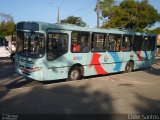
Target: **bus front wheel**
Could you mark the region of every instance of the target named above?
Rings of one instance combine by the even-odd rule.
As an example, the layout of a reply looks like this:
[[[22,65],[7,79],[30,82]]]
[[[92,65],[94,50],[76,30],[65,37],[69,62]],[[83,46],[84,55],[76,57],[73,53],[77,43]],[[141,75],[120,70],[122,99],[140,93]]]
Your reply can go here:
[[[134,63],[130,61],[126,64],[125,71],[125,72],[129,73],[127,72],[132,72],[134,69]]]
[[[73,69],[72,67],[69,73],[68,80],[70,81],[77,80],[81,79],[82,75],[81,76],[81,71],[78,67],[74,67]]]

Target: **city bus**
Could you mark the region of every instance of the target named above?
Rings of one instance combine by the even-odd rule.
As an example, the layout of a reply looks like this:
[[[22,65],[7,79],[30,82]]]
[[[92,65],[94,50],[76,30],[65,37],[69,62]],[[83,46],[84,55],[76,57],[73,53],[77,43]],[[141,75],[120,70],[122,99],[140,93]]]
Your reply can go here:
[[[83,77],[88,76],[107,74],[119,72],[123,71],[127,72],[131,72],[136,69],[147,67],[153,64],[155,62],[156,34],[149,34],[145,33],[135,32],[129,30],[119,29],[105,29],[97,28],[81,27],[73,25],[65,24],[54,24],[39,22],[34,22],[21,22],[17,23],[16,29],[17,35],[17,44],[15,61],[16,67],[16,71],[26,77],[39,81],[60,80],[58,79],[77,80]]]

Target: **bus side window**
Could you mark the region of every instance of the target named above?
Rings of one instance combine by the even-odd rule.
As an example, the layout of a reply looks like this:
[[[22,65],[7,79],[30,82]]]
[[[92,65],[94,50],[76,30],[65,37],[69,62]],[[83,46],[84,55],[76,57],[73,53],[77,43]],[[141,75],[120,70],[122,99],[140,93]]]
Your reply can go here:
[[[114,51],[112,52],[116,51],[120,51],[121,41],[121,35],[109,35],[108,40],[108,51],[112,51],[110,52]]]
[[[91,47],[93,52],[105,52],[106,50],[105,43],[106,45],[105,34],[95,33],[93,33],[92,38],[92,43]]]
[[[71,39],[71,52],[72,52],[75,53],[73,52],[78,53],[84,53],[89,52],[89,33],[87,32],[72,32]]]
[[[143,38],[143,44],[142,49],[146,51],[149,51],[150,49],[150,41],[149,37],[145,36]]]
[[[68,34],[64,33],[50,33],[48,34],[47,49],[47,59],[50,60],[57,59],[55,58],[59,57],[64,54],[67,53],[68,49]]]
[[[133,44],[133,51],[141,51],[142,49],[143,39],[142,41],[142,36],[135,35],[134,37]]]
[[[115,36],[111,35],[109,35],[108,40],[108,51],[114,51],[114,49],[115,45],[114,47]]]
[[[121,36],[120,35],[116,35],[115,47],[115,51],[120,51],[121,43]]]
[[[70,39],[72,39],[71,44],[71,51],[74,52],[80,52],[80,43],[78,39],[78,33],[77,32],[73,32],[72,34],[72,38]]]
[[[123,52],[127,51],[131,51],[132,47],[132,36],[126,35],[124,37],[123,35],[122,46],[122,51],[125,51]]]
[[[154,52],[155,48],[156,37],[151,37],[150,40],[150,48],[152,52],[153,50]]]

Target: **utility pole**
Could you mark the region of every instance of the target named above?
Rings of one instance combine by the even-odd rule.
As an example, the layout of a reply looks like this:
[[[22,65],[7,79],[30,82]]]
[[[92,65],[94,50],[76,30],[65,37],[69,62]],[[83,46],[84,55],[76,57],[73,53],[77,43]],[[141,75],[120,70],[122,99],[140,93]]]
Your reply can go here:
[[[57,23],[60,23],[60,10],[58,6],[57,17]]]
[[[97,0],[97,26],[99,29],[99,23],[100,11],[100,0]]]

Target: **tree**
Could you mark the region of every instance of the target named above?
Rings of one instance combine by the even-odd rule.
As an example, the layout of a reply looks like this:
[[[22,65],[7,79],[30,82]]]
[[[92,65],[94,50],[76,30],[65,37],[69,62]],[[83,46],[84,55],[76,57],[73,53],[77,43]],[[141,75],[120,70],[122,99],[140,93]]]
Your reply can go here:
[[[112,10],[114,6],[114,4],[117,2],[114,0],[100,0],[99,5],[99,11],[98,10],[98,4],[96,5],[95,12],[101,12],[99,13],[101,13],[99,17],[100,17],[101,20],[103,20],[103,22],[106,22],[108,18],[109,20],[112,14]]]
[[[109,18],[111,16],[111,12],[113,8],[116,1],[114,0],[102,0],[104,1],[100,1],[99,5],[100,3],[100,7],[101,17],[105,17],[103,18],[108,17]],[[97,5],[95,10],[97,11]]]
[[[15,25],[14,21],[6,21],[8,22],[2,21],[0,24],[0,35],[5,36],[9,35],[13,35],[15,32]]]
[[[0,22],[1,20],[0,25],[0,35],[4,36],[11,35],[15,34],[15,24],[13,20],[13,17],[11,15],[3,13],[0,13]]]
[[[105,28],[110,27],[114,28],[119,27],[123,28],[132,29],[137,31],[141,31],[142,30],[150,27],[156,23],[158,21],[160,21],[160,15],[154,7],[148,3],[148,0],[142,0],[141,2],[137,2],[133,0],[124,0],[118,5],[111,8],[110,7],[110,12],[105,12],[108,14],[103,16],[104,17],[108,16],[111,18],[102,26]],[[106,11],[108,11],[107,9]]]
[[[147,29],[146,32],[150,33],[159,34],[160,34],[160,27],[158,27],[152,30]]]
[[[84,26],[88,25],[86,23],[82,21],[81,17],[69,16],[68,18],[60,21],[60,23],[64,24],[69,23],[69,24],[73,24],[84,27]]]

